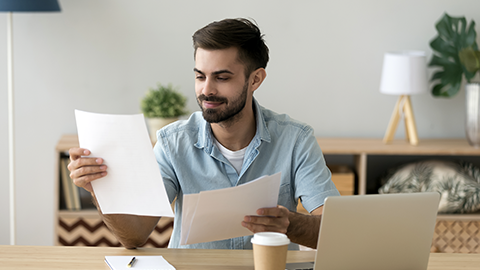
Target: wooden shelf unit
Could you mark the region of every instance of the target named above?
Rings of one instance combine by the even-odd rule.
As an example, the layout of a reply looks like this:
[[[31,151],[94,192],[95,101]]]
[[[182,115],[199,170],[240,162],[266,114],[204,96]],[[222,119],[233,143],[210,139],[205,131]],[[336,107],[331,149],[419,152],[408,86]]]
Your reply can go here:
[[[353,160],[353,169],[357,177],[356,193],[361,195],[374,192],[368,192],[367,186],[371,185],[369,173],[372,169],[371,162],[376,156],[382,159],[394,158],[419,159],[436,158],[451,159],[461,157],[461,158],[478,160],[476,165],[480,167],[480,149],[470,146],[465,138],[457,139],[420,139],[419,144],[415,146],[411,145],[405,140],[394,140],[387,144],[383,143],[382,138],[327,138],[319,137],[317,140],[325,156],[351,156]],[[480,213],[460,215],[438,215],[432,252],[461,252],[465,253],[474,252],[480,253]],[[61,137],[56,147],[57,155],[57,168],[59,165],[60,153],[66,152],[73,147],[78,147],[78,138],[76,134],[68,134]],[[90,211],[81,211],[74,214],[62,211],[57,210],[57,222],[60,216],[68,216],[77,215],[78,217],[95,215]],[[59,180],[57,177],[56,186],[58,195]],[[388,169],[383,165],[383,170]]]
[[[358,194],[362,195],[367,193],[367,166],[368,157],[377,155],[384,156],[438,156],[446,157],[453,156],[463,156],[480,157],[480,149],[470,146],[465,139],[426,139],[420,140],[419,144],[415,146],[411,145],[405,140],[395,140],[388,144],[383,143],[382,139],[358,138],[318,138],[317,141],[325,155],[351,155],[354,159],[354,165],[358,178]]]
[[[465,138],[459,139],[420,139],[419,144],[415,146],[411,145],[405,140],[394,140],[386,145],[381,139],[361,138],[318,138],[317,140],[327,160],[329,156],[353,156],[353,170],[357,173],[358,195],[374,193],[381,186],[374,180],[379,176],[371,171],[386,171],[389,167],[402,163],[426,159],[441,159],[445,160],[462,159],[480,166],[480,149],[470,146]],[[462,253],[480,253],[480,213],[438,215],[432,243],[431,252]]]
[[[419,157],[424,156],[451,157],[455,156],[478,157],[480,161],[480,148],[471,147],[465,139],[422,139],[417,146],[413,146],[404,140],[394,140],[388,144],[383,143],[381,138],[376,139],[366,138],[327,138],[319,137],[317,140],[325,156],[332,155],[351,155],[354,160],[354,168],[358,178],[358,194],[362,195],[367,193],[367,172],[368,158],[376,155],[399,156],[414,156]],[[57,153],[66,152],[73,147],[78,147],[78,138],[76,134],[66,134],[61,137],[56,147]]]

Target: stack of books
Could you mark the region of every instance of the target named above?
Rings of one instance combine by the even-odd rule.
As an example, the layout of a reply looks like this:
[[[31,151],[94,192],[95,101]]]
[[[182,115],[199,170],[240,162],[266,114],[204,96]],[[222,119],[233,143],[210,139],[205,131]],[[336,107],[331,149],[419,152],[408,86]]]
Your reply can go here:
[[[96,209],[93,203],[91,194],[89,192],[82,188],[77,187],[73,182],[70,176],[70,172],[67,167],[70,161],[68,155],[62,154],[60,158],[60,170],[59,175],[60,183],[60,209],[77,211],[84,209]]]

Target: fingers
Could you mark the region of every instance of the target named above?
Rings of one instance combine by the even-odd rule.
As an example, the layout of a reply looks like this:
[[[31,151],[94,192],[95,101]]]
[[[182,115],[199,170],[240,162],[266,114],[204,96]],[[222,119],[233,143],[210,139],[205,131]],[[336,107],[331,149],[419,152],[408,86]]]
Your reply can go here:
[[[72,148],[68,150],[70,151],[69,152],[70,160],[75,160],[81,157],[82,156],[86,156],[90,155],[90,151],[88,149],[78,148]]]
[[[84,188],[90,192],[94,191],[92,190],[90,182],[103,177],[107,175],[107,170],[106,172],[107,166],[105,165],[100,165],[98,166],[86,166],[78,167],[75,169],[71,170],[71,172],[70,176],[72,179],[75,185]]]
[[[287,230],[290,223],[288,217],[289,213],[288,209],[282,206],[278,206],[274,208],[264,208],[257,210],[258,216],[245,216],[243,222],[242,220],[242,225],[254,233],[267,231],[274,232],[287,233]]]
[[[276,216],[274,217],[288,216],[289,210],[283,206],[279,205],[277,207],[269,208],[262,208],[257,210],[257,214],[263,216]]]
[[[86,149],[78,148],[73,148],[69,150],[70,158],[70,162],[68,168],[70,172],[70,176],[72,179],[75,185],[83,188],[90,192],[93,192],[91,182],[107,175],[107,166],[103,164],[104,160],[101,158],[94,158],[84,157],[90,155],[90,151]]]

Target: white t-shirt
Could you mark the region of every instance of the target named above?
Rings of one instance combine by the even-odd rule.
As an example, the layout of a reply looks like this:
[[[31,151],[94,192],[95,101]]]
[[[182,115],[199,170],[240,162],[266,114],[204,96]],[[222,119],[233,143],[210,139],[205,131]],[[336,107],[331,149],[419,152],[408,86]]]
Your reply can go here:
[[[246,150],[247,147],[237,151],[232,151],[226,148],[221,144],[214,137],[214,141],[216,145],[219,149],[222,154],[233,166],[237,172],[239,174],[240,174]]]

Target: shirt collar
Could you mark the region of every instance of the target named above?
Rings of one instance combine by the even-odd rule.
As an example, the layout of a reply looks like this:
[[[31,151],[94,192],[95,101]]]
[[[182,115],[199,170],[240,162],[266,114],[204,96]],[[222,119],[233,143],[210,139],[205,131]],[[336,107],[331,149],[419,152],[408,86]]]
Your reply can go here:
[[[254,97],[253,99],[254,107],[254,108],[256,112],[256,121],[257,121],[256,125],[257,129],[255,137],[267,142],[271,142],[271,138],[269,130],[268,130],[264,115],[262,112],[263,107],[261,107]]]

